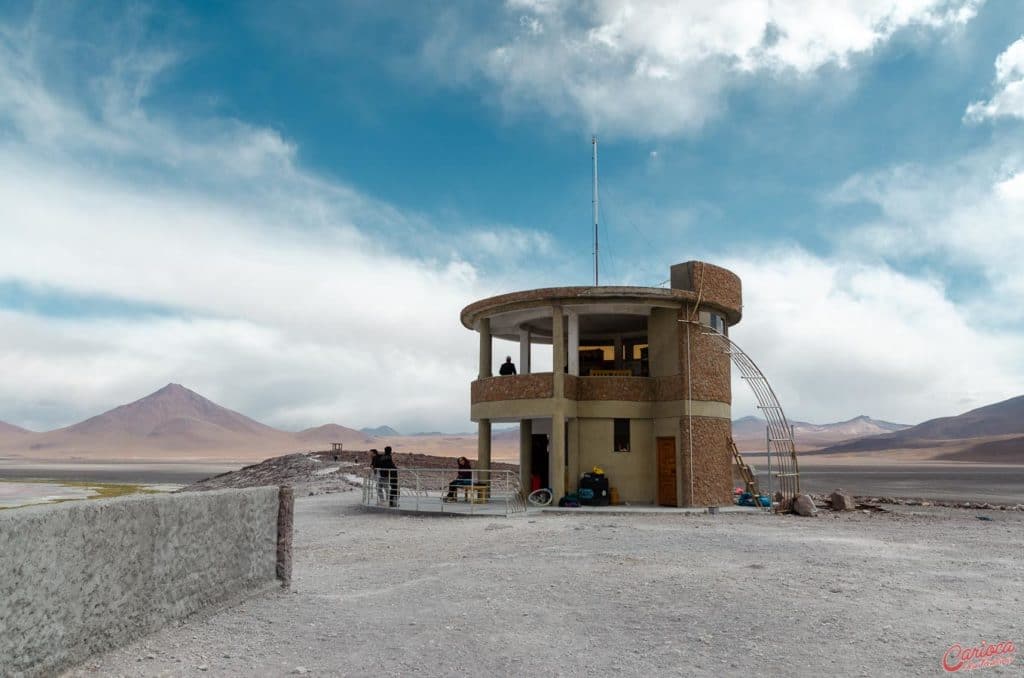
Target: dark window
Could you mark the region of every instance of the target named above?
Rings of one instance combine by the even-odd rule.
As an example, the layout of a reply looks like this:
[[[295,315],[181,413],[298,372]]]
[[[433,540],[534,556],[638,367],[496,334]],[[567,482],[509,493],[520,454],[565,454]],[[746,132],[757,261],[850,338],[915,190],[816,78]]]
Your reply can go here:
[[[613,450],[617,452],[630,452],[630,419],[614,419],[614,445]]]

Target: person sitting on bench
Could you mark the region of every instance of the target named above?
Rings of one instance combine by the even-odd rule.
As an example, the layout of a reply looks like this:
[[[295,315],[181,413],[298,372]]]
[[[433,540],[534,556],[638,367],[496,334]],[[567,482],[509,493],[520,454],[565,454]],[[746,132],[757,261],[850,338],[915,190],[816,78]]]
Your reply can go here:
[[[457,461],[458,467],[457,478],[450,483],[448,493],[445,498],[446,501],[456,501],[456,495],[457,487],[462,486],[473,486],[472,475],[472,468],[469,460],[465,457],[459,457]]]

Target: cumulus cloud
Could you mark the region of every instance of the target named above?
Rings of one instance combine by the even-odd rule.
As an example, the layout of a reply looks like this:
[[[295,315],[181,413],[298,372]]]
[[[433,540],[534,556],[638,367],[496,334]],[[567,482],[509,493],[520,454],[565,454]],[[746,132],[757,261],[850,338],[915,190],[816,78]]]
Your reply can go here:
[[[974,122],[1001,117],[1024,118],[1024,36],[1013,43],[997,57],[995,64],[996,74],[994,84],[996,92],[989,100],[971,103],[966,109],[965,120]]]
[[[977,281],[973,288],[961,294],[964,301],[978,307],[992,306],[993,300],[1020,298],[1024,293],[1024,275],[1019,266],[1019,253],[1024,246],[1024,160],[1000,146],[977,153],[946,166],[928,167],[908,165],[853,176],[832,195],[836,201],[872,204],[879,212],[878,218],[850,231],[842,238],[850,256],[863,256],[866,252],[897,265],[912,262],[937,264],[947,271],[958,271]],[[998,313],[990,309],[991,322],[1010,323],[1024,319],[1024,311],[1013,304],[998,304]]]
[[[460,80],[480,77],[496,86],[503,104],[510,110],[537,109],[598,131],[633,137],[667,136],[696,131],[719,112],[729,89],[755,75],[776,78],[805,77],[828,65],[845,68],[855,56],[869,53],[900,30],[914,27],[937,30],[963,25],[974,17],[981,0],[856,0],[808,2],[780,2],[773,0],[738,0],[709,3],[682,3],[665,0],[637,3],[626,0],[596,0],[582,4],[565,0],[535,1],[507,0],[502,30],[474,29],[475,37],[466,41],[458,16],[447,12],[424,49],[424,57],[446,76]]]
[[[721,260],[743,278],[745,316],[730,335],[755,360],[771,382],[789,417],[824,423],[863,414],[908,423],[960,412],[1019,394],[1024,379],[1024,342],[1018,334],[999,330],[953,302],[940,279],[905,274],[884,263],[863,263],[818,256],[796,248],[771,251],[760,257],[740,256]],[[735,415],[756,414],[756,403],[745,384],[736,378],[733,387]]]

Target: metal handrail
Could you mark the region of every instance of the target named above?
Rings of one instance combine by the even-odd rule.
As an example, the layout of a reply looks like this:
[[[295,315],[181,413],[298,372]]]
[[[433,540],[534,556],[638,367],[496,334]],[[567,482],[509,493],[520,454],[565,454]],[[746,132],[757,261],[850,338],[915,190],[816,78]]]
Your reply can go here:
[[[393,485],[390,478],[383,475],[387,470],[367,469],[362,476],[363,497],[362,502],[364,506],[386,509],[465,514],[502,515],[508,516],[526,511],[526,504],[521,490],[518,472],[505,469],[473,469],[471,481],[473,487],[485,486],[487,490],[469,490],[474,495],[469,503],[457,501],[448,504],[445,500],[459,469],[446,468],[442,469],[400,468],[392,471],[395,475]],[[456,498],[464,491],[456,488]]]

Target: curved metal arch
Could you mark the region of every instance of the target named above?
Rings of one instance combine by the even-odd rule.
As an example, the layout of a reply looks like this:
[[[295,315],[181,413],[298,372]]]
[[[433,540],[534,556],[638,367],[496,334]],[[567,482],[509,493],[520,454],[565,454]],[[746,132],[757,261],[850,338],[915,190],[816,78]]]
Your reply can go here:
[[[751,358],[734,342],[726,335],[704,327],[702,332],[717,341],[723,352],[728,354],[741,373],[741,377],[750,387],[758,402],[758,407],[764,414],[767,424],[767,436],[770,478],[778,481],[776,486],[781,496],[778,509],[785,511],[790,510],[793,501],[800,493],[800,483],[798,463],[791,427],[777,398],[767,379]],[[772,455],[777,459],[777,470],[771,469]]]

